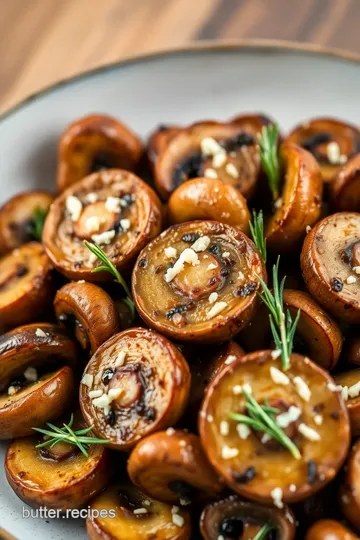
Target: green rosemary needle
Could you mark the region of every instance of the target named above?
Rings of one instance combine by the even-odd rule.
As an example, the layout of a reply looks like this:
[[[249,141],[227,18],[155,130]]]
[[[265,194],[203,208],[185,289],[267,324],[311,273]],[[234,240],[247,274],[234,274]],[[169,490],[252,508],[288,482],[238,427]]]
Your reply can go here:
[[[125,292],[126,296],[123,301],[129,308],[131,312],[132,320],[134,320],[136,315],[135,307],[131,293],[129,288],[120,273],[107,256],[98,244],[84,241],[85,246],[103,263],[102,265],[93,269],[92,272],[97,272],[106,271],[112,274],[116,282],[118,282],[123,288]]]
[[[32,429],[48,437],[48,439],[42,443],[36,445],[36,448],[40,448],[48,446],[53,447],[60,442],[64,442],[78,447],[85,457],[88,457],[88,449],[90,444],[107,444],[109,441],[105,439],[100,439],[93,437],[85,436],[92,430],[92,426],[75,431],[72,430],[73,421],[74,419],[72,414],[69,423],[63,423],[63,429],[49,422],[45,425],[49,427],[49,429],[33,428]]]
[[[37,207],[35,209],[31,219],[30,234],[37,240],[41,242],[42,240],[42,234],[45,221],[48,211],[48,209],[44,209]]]
[[[253,539],[254,540],[265,540],[267,536],[270,532],[275,530],[276,529],[272,526],[268,524],[266,524],[261,528]]]
[[[266,263],[267,258],[266,245],[266,240],[264,236],[264,229],[263,214],[262,209],[257,213],[254,209],[252,213],[253,217],[252,221],[249,221],[249,225],[252,238],[264,261]]]
[[[286,434],[280,426],[275,421],[274,414],[281,412],[277,409],[271,408],[272,412],[269,411],[269,406],[265,404],[262,407],[249,392],[243,388],[242,392],[246,400],[246,407],[248,415],[237,413],[229,413],[229,418],[230,418],[248,426],[256,431],[265,433],[267,434],[288,449],[295,459],[301,459],[301,454],[297,447]]]
[[[280,185],[280,171],[281,173],[280,162],[278,152],[278,140],[279,132],[277,124],[271,124],[262,128],[261,134],[258,135],[259,151],[261,162],[267,176],[270,188],[272,192],[274,201],[278,200]]]

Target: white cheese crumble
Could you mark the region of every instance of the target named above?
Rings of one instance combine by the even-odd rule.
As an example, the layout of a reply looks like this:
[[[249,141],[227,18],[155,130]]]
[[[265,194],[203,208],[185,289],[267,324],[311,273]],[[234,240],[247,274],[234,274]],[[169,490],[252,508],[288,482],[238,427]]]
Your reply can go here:
[[[249,429],[248,425],[242,423],[238,423],[236,427],[237,432],[240,438],[243,440],[247,439],[251,432],[250,427]]]
[[[275,360],[281,356],[281,351],[282,350],[276,349],[272,351],[271,352],[271,358]]]
[[[185,447],[186,445],[186,441],[185,440],[181,440],[180,439],[179,444],[181,447]]]
[[[239,271],[239,272],[238,276],[240,280],[244,280],[245,277],[242,271]]]
[[[169,258],[173,258],[177,256],[177,250],[173,247],[166,247],[164,251],[166,257]]]
[[[296,492],[296,488],[297,489],[295,484],[291,484],[289,487],[289,491],[292,492]]]
[[[252,394],[252,389],[250,385],[246,383],[243,385],[242,386],[242,390],[248,393],[248,394]]]
[[[282,489],[279,487],[275,487],[270,493],[271,496],[273,500],[273,502],[276,507],[280,509],[283,508],[284,505],[282,501],[283,493]]]
[[[105,244],[107,245],[111,243],[111,241],[115,236],[115,230],[109,230],[111,231],[106,231],[102,233],[98,234],[93,234],[91,237],[94,242],[100,245],[104,245]]]
[[[225,169],[227,174],[234,178],[238,178],[239,176],[239,172],[235,165],[232,163],[227,163]]]
[[[212,423],[214,419],[212,415],[208,414],[210,415],[207,415],[207,421],[210,423]]]
[[[283,203],[283,202],[282,198],[279,198],[275,201],[274,206],[276,209],[280,209]]]
[[[286,428],[292,423],[296,421],[297,421],[301,414],[301,409],[295,406],[290,406],[288,410],[285,412],[281,414],[276,417],[276,423],[282,428]]]
[[[217,265],[213,263],[211,263],[208,265],[208,269],[211,270],[216,269],[217,267]]]
[[[196,252],[202,252],[206,250],[210,244],[211,239],[207,236],[203,236],[201,237],[200,237],[192,244],[191,249],[195,251]]]
[[[274,383],[282,385],[288,385],[290,381],[289,377],[286,375],[281,371],[272,365],[270,368],[270,374],[272,379]]]
[[[335,392],[339,391],[339,388],[335,383],[331,382],[327,384],[327,387],[330,391]]]
[[[46,333],[42,330],[43,329],[37,328],[35,332],[35,335],[38,337],[46,337]]]
[[[187,505],[191,504],[191,500],[189,499],[184,498],[180,498],[179,501],[181,506],[189,506]]]
[[[121,388],[113,388],[108,391],[108,393],[109,403],[114,400],[118,398],[123,392],[123,389]]]
[[[229,423],[226,421],[224,420],[220,422],[220,434],[223,436],[227,436],[229,433]]]
[[[115,362],[115,367],[120,367],[124,364],[126,356],[125,352],[124,351],[120,351],[117,358]]]
[[[315,424],[319,426],[320,425],[322,425],[323,421],[323,416],[318,414],[314,416],[314,420]]]
[[[206,168],[204,172],[204,176],[207,178],[210,178],[217,179],[218,177],[216,170],[211,168]]]
[[[81,382],[81,383],[90,388],[91,388],[92,384],[93,384],[94,376],[90,374],[86,374],[82,377]]]
[[[134,509],[133,512],[135,515],[147,514],[148,512],[148,510],[146,508],[142,507],[140,508]]]
[[[98,195],[95,193],[90,193],[86,195],[86,199],[89,203],[94,204],[98,199]]]
[[[25,379],[31,382],[36,382],[38,379],[38,375],[36,369],[32,367],[28,367],[24,372],[23,376],[24,374]]]
[[[237,357],[234,355],[229,355],[226,359],[224,363],[227,365],[228,365],[234,362],[235,360],[236,362]]]
[[[91,392],[90,390],[88,394],[91,399],[97,398],[103,395],[103,391],[100,389],[96,390],[92,390]]]
[[[349,397],[349,388],[347,386],[343,386],[339,385],[339,389],[341,394],[341,398],[345,401],[347,401]]]
[[[356,383],[348,388],[348,394],[350,398],[354,398],[359,396],[360,392],[360,381]]]
[[[212,164],[215,169],[218,168],[222,167],[226,162],[227,160],[226,153],[224,152],[219,152],[213,156]]]
[[[178,513],[180,509],[179,506],[173,505],[171,511],[172,514]]]
[[[173,524],[177,526],[178,527],[182,527],[184,524],[184,518],[180,515],[176,513],[173,513],[172,516],[172,520]]]
[[[219,296],[217,292],[214,292],[210,294],[208,299],[210,303],[215,303],[218,298],[218,296]]]
[[[171,436],[175,434],[175,429],[171,427],[169,427],[168,429],[167,427],[166,434],[166,435]]]
[[[222,253],[222,257],[225,258],[230,256],[230,252],[227,251]]]
[[[311,391],[309,387],[306,383],[300,376],[296,376],[293,380],[294,383],[298,394],[303,400],[308,402],[310,399],[311,395]]]
[[[109,196],[106,200],[105,205],[105,209],[110,213],[119,213],[121,208],[121,200],[120,198]]]
[[[327,146],[327,156],[328,160],[330,163],[335,165],[340,163],[340,157],[341,155],[340,148],[337,142],[330,142]]]
[[[232,393],[235,395],[239,395],[242,394],[242,387],[239,385],[234,385],[232,389]]]
[[[346,282],[348,284],[353,284],[357,282],[355,281],[357,281],[355,276],[350,275],[350,276],[347,277]]]
[[[354,266],[352,269],[352,271],[359,275],[360,273],[360,266]]]
[[[17,392],[17,388],[14,386],[12,385],[8,387],[8,395],[11,396],[16,394]]]
[[[217,315],[221,312],[227,307],[227,303],[222,301],[218,302],[216,302],[213,307],[209,310],[207,314],[207,318],[208,320],[211,319]]]
[[[151,506],[151,501],[149,500],[144,500],[143,503],[145,506]]]
[[[120,220],[120,225],[124,232],[129,230],[131,225],[130,220],[125,218]]]
[[[72,221],[75,222],[79,220],[82,210],[82,204],[80,200],[76,197],[72,195],[71,195],[66,198],[65,206],[66,204],[66,209],[68,212]]]
[[[97,407],[98,408],[104,409],[109,406],[109,398],[106,394],[102,394],[100,397],[96,398],[95,397],[92,401],[93,406]]]
[[[191,248],[186,248],[180,255],[173,267],[169,268],[166,272],[165,277],[165,281],[168,283],[172,281],[176,276],[178,274],[184,269],[184,264],[187,263],[193,266],[199,265],[200,263],[197,253]]]
[[[214,138],[210,137],[205,137],[201,142],[200,147],[201,145],[201,151],[203,155],[208,156],[214,156],[218,154],[224,154],[225,150]]]
[[[265,444],[271,440],[273,438],[267,433],[266,433],[262,436],[261,441],[264,445]]]
[[[85,223],[85,227],[88,232],[90,233],[94,233],[98,231],[101,225],[100,218],[96,216],[90,216],[92,217],[87,218]]]
[[[320,436],[318,432],[317,432],[312,428],[303,423],[301,423],[298,428],[299,432],[306,438],[311,441],[319,441],[321,437]]]
[[[230,459],[234,458],[239,454],[239,450],[236,448],[232,448],[226,445],[223,445],[221,453],[222,459]]]

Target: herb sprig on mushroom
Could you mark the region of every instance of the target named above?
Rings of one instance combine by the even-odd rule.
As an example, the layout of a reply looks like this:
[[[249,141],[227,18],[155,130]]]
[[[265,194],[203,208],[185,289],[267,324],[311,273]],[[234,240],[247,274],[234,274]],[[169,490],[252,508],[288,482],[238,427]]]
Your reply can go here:
[[[42,241],[42,234],[46,217],[48,212],[48,209],[43,209],[39,207],[37,207],[34,212],[32,217],[31,230],[31,234],[34,238],[36,240],[40,242]]]
[[[272,124],[262,128],[261,134],[258,135],[259,153],[262,165],[268,178],[269,186],[272,192],[274,201],[278,201],[280,186],[280,175],[281,171],[280,162],[278,154],[278,146],[279,130],[277,124]]]
[[[252,238],[264,261],[266,263],[267,260],[266,241],[264,234],[264,228],[263,213],[261,209],[258,213],[253,209],[253,217],[252,221],[249,221],[249,225]]]

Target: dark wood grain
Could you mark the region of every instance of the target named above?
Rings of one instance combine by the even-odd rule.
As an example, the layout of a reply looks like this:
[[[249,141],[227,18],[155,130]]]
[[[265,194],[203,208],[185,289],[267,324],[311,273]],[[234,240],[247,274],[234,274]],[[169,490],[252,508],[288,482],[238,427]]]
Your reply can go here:
[[[132,55],[186,44],[195,40],[206,40],[220,38],[260,38],[281,39],[315,43],[360,52],[359,30],[360,0],[265,0],[49,0],[35,0],[29,3],[22,0],[2,0],[0,23],[0,108],[4,109],[37,90],[58,80],[88,69]]]

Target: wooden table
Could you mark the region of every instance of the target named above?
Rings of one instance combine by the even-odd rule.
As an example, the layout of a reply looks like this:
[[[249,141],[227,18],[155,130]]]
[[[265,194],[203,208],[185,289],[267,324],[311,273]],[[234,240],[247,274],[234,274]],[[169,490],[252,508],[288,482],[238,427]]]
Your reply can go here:
[[[267,38],[313,42],[360,52],[360,42],[358,38],[360,14],[360,0],[118,0],[1,0],[0,31],[0,109],[4,109],[50,83],[88,69],[132,55],[186,44],[192,41],[219,38]]]

